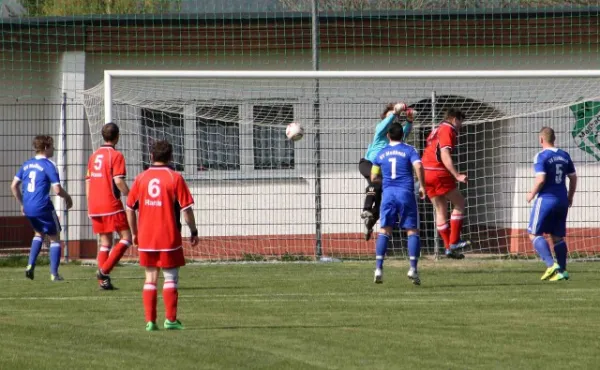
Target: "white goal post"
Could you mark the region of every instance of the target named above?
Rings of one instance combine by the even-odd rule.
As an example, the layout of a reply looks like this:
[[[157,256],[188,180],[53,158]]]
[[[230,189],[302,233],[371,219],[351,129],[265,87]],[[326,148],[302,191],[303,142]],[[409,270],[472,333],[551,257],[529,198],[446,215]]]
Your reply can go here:
[[[593,185],[600,177],[597,164],[600,159],[600,93],[600,70],[320,71],[280,71],[106,70],[102,83],[84,92],[84,103],[94,147],[100,144],[100,129],[105,123],[114,121],[121,126],[123,136],[119,146],[126,154],[129,173],[136,175],[148,164],[147,146],[153,139],[166,138],[176,145],[175,163],[189,183],[197,200],[202,243],[198,248],[188,248],[189,257],[209,260],[330,257],[372,258],[373,246],[362,239],[363,227],[359,216],[366,183],[357,171],[357,164],[371,140],[382,109],[388,102],[403,101],[419,111],[409,143],[422,150],[427,133],[442,120],[445,108],[456,107],[466,112],[467,118],[459,137],[455,161],[460,170],[469,173],[470,182],[460,190],[467,198],[465,236],[474,242],[473,253],[504,255],[533,255],[525,230],[530,209],[524,198],[533,178],[531,162],[538,149],[536,134],[542,126],[551,126],[557,131],[558,145],[571,153],[582,181],[569,216],[569,247],[572,258],[590,258],[600,254],[600,240],[597,215],[600,204]],[[435,251],[435,231],[430,203],[422,202],[419,206],[423,216],[422,229],[425,254]],[[303,140],[292,144],[284,138],[285,125],[292,121],[300,123],[307,132]],[[397,237],[391,253],[403,255],[404,242]]]

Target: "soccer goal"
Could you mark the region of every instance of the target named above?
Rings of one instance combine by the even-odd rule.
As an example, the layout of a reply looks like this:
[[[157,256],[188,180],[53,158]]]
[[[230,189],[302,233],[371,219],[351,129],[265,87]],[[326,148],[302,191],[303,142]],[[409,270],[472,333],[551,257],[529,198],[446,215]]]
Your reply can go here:
[[[197,247],[185,247],[189,258],[214,261],[245,260],[339,258],[373,259],[374,244],[363,240],[364,227],[360,215],[366,183],[356,166],[365,152],[386,103],[404,101],[419,112],[414,129],[407,142],[422,151],[427,134],[442,120],[445,108],[461,108],[468,117],[459,135],[454,159],[459,171],[468,173],[469,183],[459,186],[468,203],[463,236],[474,244],[468,255],[529,256],[535,255],[525,232],[531,208],[524,199],[533,183],[532,159],[539,149],[537,133],[542,126],[552,126],[557,133],[557,146],[570,151],[581,179],[568,222],[568,240],[571,258],[587,259],[600,254],[598,181],[600,176],[600,71],[345,71],[106,71],[104,82],[84,92],[84,102],[94,149],[102,143],[100,131],[105,122],[118,122],[122,132],[119,147],[126,157],[130,180],[150,164],[149,147],[156,139],[168,139],[175,147],[173,166],[183,174],[195,198],[195,210],[201,241]],[[419,201],[424,254],[434,254],[437,248],[432,205],[427,201]],[[292,121],[304,126],[304,139],[294,142],[286,138],[285,129]],[[397,233],[388,254],[404,256],[403,234]]]

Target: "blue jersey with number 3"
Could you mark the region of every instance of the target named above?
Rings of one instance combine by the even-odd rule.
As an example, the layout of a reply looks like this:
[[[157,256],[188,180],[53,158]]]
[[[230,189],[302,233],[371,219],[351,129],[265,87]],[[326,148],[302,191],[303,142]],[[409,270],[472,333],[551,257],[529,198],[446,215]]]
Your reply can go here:
[[[539,152],[534,158],[534,168],[536,175],[541,174],[545,174],[545,182],[538,196],[549,197],[554,197],[560,200],[567,201],[567,191],[565,181],[567,175],[575,174],[575,168],[570,156],[566,151],[556,148],[548,148]]]
[[[23,163],[15,177],[22,182],[22,191],[24,212],[26,216],[40,216],[54,210],[49,194],[51,185],[55,185],[60,184],[59,176],[55,164],[44,156],[37,156]]]
[[[394,143],[387,146],[376,155],[373,164],[381,168],[381,174],[383,179],[382,184],[384,189],[392,188],[404,190],[414,193],[413,164],[421,161],[420,157],[415,148],[405,143]]]

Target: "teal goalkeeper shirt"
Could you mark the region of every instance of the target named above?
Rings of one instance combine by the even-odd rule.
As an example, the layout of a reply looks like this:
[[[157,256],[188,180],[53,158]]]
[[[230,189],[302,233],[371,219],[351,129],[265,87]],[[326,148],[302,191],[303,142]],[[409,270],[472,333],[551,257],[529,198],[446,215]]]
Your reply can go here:
[[[392,113],[391,115],[382,120],[376,127],[375,132],[373,139],[366,152],[364,158],[372,162],[374,161],[378,153],[385,147],[389,144],[389,139],[387,138],[387,134],[389,125],[393,122],[396,116]],[[403,124],[404,137],[403,142],[407,139],[412,129],[412,123],[407,121]]]

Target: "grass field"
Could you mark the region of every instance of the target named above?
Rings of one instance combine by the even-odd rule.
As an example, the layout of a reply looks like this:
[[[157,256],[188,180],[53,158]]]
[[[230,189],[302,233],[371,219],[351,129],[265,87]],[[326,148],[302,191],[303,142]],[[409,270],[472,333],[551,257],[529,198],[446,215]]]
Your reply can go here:
[[[540,282],[543,265],[537,262],[445,260],[438,262],[424,262],[421,268],[422,287],[413,286],[406,277],[407,263],[390,261],[386,266],[384,285],[372,284],[372,263],[303,264],[261,264],[188,266],[181,271],[179,317],[187,328],[183,331],[162,331],[163,303],[159,297],[159,332],[145,332],[141,300],[142,270],[134,266],[122,267],[113,273],[114,283],[121,289],[111,292],[98,291],[95,284],[93,267],[65,266],[61,270],[67,281],[59,283],[49,282],[46,265],[38,267],[36,281],[25,280],[22,268],[0,268],[0,369],[90,369],[94,368],[143,369],[151,368],[192,369],[226,368],[297,369],[321,368],[326,369],[475,369],[505,368],[516,369],[597,369],[600,361],[600,276],[597,263],[570,264],[571,281],[561,282]]]

